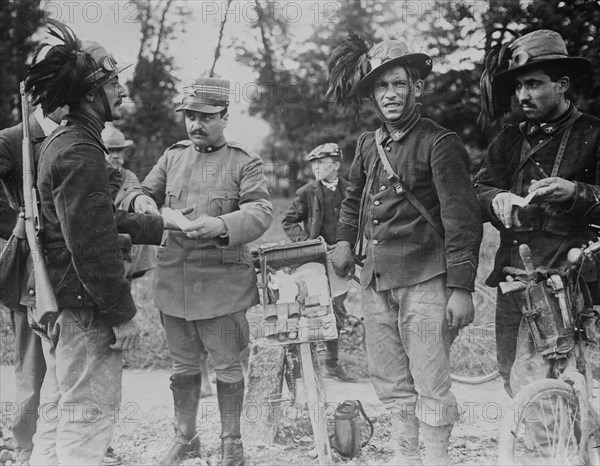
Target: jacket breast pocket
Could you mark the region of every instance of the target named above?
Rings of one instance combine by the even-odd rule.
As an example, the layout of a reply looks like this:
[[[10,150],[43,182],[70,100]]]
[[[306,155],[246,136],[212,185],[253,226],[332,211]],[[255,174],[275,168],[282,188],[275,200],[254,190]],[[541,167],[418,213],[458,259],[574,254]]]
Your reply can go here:
[[[167,185],[165,192],[166,195],[165,200],[165,205],[170,208],[177,209],[182,207],[182,198],[181,200],[182,189],[179,187],[171,185]]]
[[[211,216],[218,216],[235,211],[239,209],[239,202],[240,198],[239,189],[214,189],[209,192],[208,204],[209,202],[208,214]]]

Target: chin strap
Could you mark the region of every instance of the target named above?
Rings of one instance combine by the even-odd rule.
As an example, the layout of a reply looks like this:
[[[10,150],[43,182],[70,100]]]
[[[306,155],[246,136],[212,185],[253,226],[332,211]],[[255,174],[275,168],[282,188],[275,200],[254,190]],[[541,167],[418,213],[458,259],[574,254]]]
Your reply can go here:
[[[108,99],[104,90],[101,86],[98,90],[104,109],[104,120],[107,122],[111,122],[113,121],[112,110],[108,101]]]

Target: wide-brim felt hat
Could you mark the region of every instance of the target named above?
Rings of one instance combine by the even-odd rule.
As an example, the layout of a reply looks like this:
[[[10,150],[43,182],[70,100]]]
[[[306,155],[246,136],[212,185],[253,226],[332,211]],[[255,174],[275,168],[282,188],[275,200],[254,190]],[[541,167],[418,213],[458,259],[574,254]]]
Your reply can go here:
[[[375,80],[385,71],[398,66],[415,68],[419,73],[420,79],[425,79],[431,72],[433,63],[431,57],[422,53],[411,53],[404,42],[396,40],[387,40],[377,44],[370,49],[367,54],[370,70],[362,79],[359,84],[359,92],[364,95],[368,95]]]
[[[213,78],[200,78],[188,83],[183,89],[182,104],[175,110],[178,112],[188,110],[205,113],[217,113],[226,109],[229,104],[230,84],[229,80]]]
[[[554,63],[564,66],[565,75],[577,77],[576,76],[591,74],[592,70],[590,61],[585,57],[569,57],[564,40],[557,32],[543,29],[532,32],[521,37],[512,42],[509,47],[511,53],[507,68],[495,74],[494,79],[501,83],[513,80],[517,75],[545,64]]]
[[[105,127],[102,132],[101,136],[105,146],[109,149],[124,149],[133,145],[133,141],[125,139],[125,137],[123,133],[112,125],[107,123]]]

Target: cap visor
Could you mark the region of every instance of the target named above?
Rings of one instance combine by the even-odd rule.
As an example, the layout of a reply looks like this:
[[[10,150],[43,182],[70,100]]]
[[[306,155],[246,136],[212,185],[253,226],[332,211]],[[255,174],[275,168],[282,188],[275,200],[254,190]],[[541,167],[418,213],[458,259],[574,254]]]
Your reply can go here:
[[[203,113],[207,113],[211,114],[214,113],[218,113],[222,111],[228,107],[222,106],[216,106],[205,104],[196,103],[192,103],[188,102],[181,105],[176,109],[176,113],[185,110],[189,110]]]

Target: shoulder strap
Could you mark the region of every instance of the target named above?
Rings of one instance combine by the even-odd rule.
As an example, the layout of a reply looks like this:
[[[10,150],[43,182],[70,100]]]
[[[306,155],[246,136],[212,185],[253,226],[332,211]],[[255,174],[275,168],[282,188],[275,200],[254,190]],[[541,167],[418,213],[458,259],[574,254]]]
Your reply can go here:
[[[414,195],[413,193],[406,189],[406,188],[399,176],[395,173],[380,142],[380,129],[378,129],[376,133],[376,144],[380,160],[381,160],[383,167],[387,174],[390,181],[394,182],[398,186],[396,189],[397,193],[404,192],[408,201],[412,204],[434,229],[443,240],[444,236],[444,233],[434,220],[430,213]]]
[[[523,140],[520,157],[519,165],[515,171],[516,179],[516,190],[515,194],[520,195],[520,191],[523,183],[523,169],[526,163],[531,162],[535,163],[531,157],[553,140],[549,138],[531,148],[525,136],[523,136]],[[557,176],[574,123],[584,114],[576,110],[574,113],[566,123],[559,148],[552,171],[551,176]],[[540,174],[547,176],[544,172]],[[554,133],[557,135],[561,133]]]

